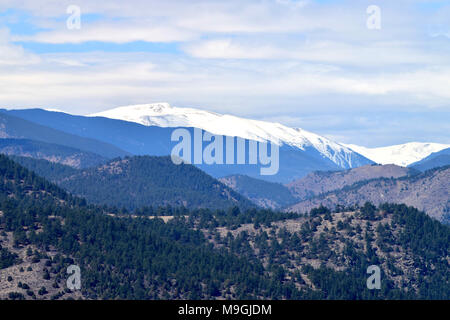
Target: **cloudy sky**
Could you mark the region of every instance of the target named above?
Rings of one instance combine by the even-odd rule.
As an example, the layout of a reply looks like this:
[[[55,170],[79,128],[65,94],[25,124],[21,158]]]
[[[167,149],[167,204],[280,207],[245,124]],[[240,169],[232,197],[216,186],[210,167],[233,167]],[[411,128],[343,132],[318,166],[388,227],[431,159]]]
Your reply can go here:
[[[415,141],[450,143],[450,1],[402,0],[339,1],[327,0],[157,0],[100,1],[84,0],[0,0],[0,106],[8,108],[44,107],[57,109],[76,114],[87,114],[123,105],[156,102],[167,102],[178,107],[196,107],[218,112],[278,122],[295,127],[301,127],[345,143],[353,143],[371,147]],[[75,13],[79,8],[81,15],[79,29]]]

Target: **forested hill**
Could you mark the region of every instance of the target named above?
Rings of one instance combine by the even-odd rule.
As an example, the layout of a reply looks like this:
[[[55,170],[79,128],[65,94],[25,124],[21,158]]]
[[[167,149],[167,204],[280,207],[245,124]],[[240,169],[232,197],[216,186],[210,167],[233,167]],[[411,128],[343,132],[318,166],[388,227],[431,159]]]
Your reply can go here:
[[[74,194],[84,197],[91,203],[104,204],[126,208],[131,210],[145,206],[183,206],[189,208],[227,208],[235,206],[246,208],[255,206],[250,201],[236,192],[194,166],[184,164],[174,165],[170,157],[136,156],[122,159],[116,159],[98,167],[82,170],[57,182],[60,186]]]
[[[300,293],[290,286],[275,283],[265,274],[262,264],[250,262],[246,259],[211,247],[200,232],[191,230],[179,219],[166,223],[159,219],[110,217],[112,213],[99,206],[87,206],[83,200],[73,197],[55,185],[48,182],[0,154],[0,299],[63,299],[67,298],[112,299],[214,298],[227,295],[231,298],[282,298],[287,296],[281,292],[288,292],[299,299]],[[82,281],[81,291],[72,292],[66,288],[66,269],[71,263],[81,267]]]
[[[415,209],[401,205],[384,205],[379,208],[367,203],[361,209],[332,212],[324,208],[314,209],[307,216],[253,209],[249,211],[196,209],[191,210],[167,208],[161,212],[171,216],[165,221],[145,216],[145,210],[140,210],[131,215],[115,209],[86,204],[5,157],[0,155],[0,298],[19,299],[55,299],[76,298],[99,299],[394,299],[450,299],[448,272],[450,229]],[[72,292],[65,287],[66,269],[71,263],[81,267],[81,291]],[[366,286],[368,265],[378,265],[381,270],[381,290],[369,290]]]
[[[256,206],[246,198],[194,166],[188,165],[174,165],[169,157],[139,156],[112,160],[103,165],[79,170],[68,166],[50,162],[46,160],[26,157],[10,156],[10,158],[47,179],[59,185],[64,189],[74,194],[87,199],[90,203],[115,206],[132,210],[145,206],[151,206],[155,207],[168,205],[176,207],[224,209],[236,206],[245,209]]]
[[[78,173],[78,169],[74,168],[70,166],[48,161],[44,159],[37,159],[29,157],[25,157],[12,155],[9,155],[9,158],[19,164],[31,171],[44,178],[50,181],[54,182],[75,174]]]
[[[2,206],[14,206],[16,200],[19,201],[26,199],[32,200],[39,203],[41,200],[43,205],[58,204],[63,203],[69,206],[84,204],[86,203],[84,199],[74,197],[61,188],[41,177],[37,175],[33,172],[9,159],[7,156],[0,154],[0,202]]]

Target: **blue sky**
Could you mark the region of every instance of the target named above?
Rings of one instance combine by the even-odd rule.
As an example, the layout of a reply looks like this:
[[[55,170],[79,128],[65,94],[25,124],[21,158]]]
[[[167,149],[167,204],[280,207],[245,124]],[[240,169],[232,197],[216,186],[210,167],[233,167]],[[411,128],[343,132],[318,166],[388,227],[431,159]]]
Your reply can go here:
[[[130,1],[42,0],[26,1],[0,0],[0,106],[12,108],[41,107],[58,109],[77,114],[88,114],[123,105],[164,101],[180,107],[196,107],[218,112],[278,122],[316,132],[341,142],[373,147],[415,141],[450,143],[450,1],[397,0],[346,1],[330,0],[254,0]],[[71,4],[81,9],[81,29],[67,29],[67,9]],[[380,29],[369,29],[367,7],[375,4],[380,10]]]

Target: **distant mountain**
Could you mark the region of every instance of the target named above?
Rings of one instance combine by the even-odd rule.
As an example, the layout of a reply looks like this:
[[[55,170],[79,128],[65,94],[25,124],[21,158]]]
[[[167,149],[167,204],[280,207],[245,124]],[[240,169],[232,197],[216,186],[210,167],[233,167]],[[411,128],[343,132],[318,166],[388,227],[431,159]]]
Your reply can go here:
[[[306,212],[321,205],[332,208],[338,205],[345,206],[361,205],[368,201],[376,204],[387,203],[403,203],[417,208],[424,211],[430,216],[442,221],[450,222],[450,196],[449,192],[450,188],[450,166],[433,169],[417,175],[401,177],[396,179],[392,178],[383,178],[361,181],[336,191],[332,191],[300,202],[290,207],[287,211],[302,212]]]
[[[259,206],[266,208],[277,209],[290,205],[295,203],[297,199],[293,196],[287,187],[279,183],[275,183],[253,178],[243,175],[234,175],[218,179],[220,181],[237,192],[245,196]]]
[[[431,169],[444,166],[450,165],[450,148],[449,148],[436,152],[435,152],[431,154],[427,157],[421,160],[410,165],[408,166],[410,167],[421,171],[425,171]]]
[[[60,145],[25,139],[14,139],[4,138],[0,140],[0,153],[11,155],[30,157],[38,159],[44,159],[51,162],[63,164],[78,168],[84,168],[97,165],[106,162],[106,158],[94,153]]]
[[[412,142],[399,145],[375,148],[369,148],[350,144],[344,145],[378,164],[395,164],[401,166],[407,166],[424,158],[434,152],[437,152],[443,149],[450,147],[448,144],[428,143]]]
[[[24,110],[15,110],[3,111],[10,115],[18,117],[78,136],[96,139],[113,145],[134,155],[153,155],[160,156],[169,155],[177,142],[171,141],[171,135],[175,127],[146,126],[138,123],[99,117],[90,117],[76,116],[58,112],[54,112],[37,109],[28,109]],[[342,170],[343,167],[364,165],[373,162],[320,136],[273,124],[275,133],[285,129],[290,135],[297,135],[293,139],[299,143],[298,145],[284,143],[279,149],[279,172],[275,175],[261,176],[260,171],[260,166],[254,165],[217,165],[195,164],[202,170],[215,177],[222,177],[237,174],[242,174],[269,181],[286,183],[304,176],[310,172],[321,170]],[[194,127],[183,127],[193,135]],[[268,137],[262,134],[258,136],[250,136],[256,139]],[[252,130],[256,130],[252,119],[244,121],[250,121]],[[238,135],[239,130],[235,133],[233,137]],[[247,146],[250,140],[246,139]],[[311,139],[306,139],[306,135]],[[303,145],[299,144],[303,141]]]
[[[369,165],[344,171],[328,172],[314,172],[309,174],[305,177],[294,181],[288,184],[287,186],[294,196],[301,200],[303,200],[317,195],[349,186],[357,182],[378,178],[397,178],[416,174],[420,172],[413,169],[401,167],[396,165]]]
[[[255,207],[250,201],[223,184],[192,165],[175,165],[169,157],[134,156],[121,159],[116,159],[97,167],[80,170],[75,174],[56,181],[61,187],[76,195],[86,198],[90,203],[103,204],[120,207],[124,207],[131,210],[145,206],[183,206],[189,208],[210,208],[221,209],[236,206],[243,208]]]
[[[125,106],[93,114],[90,116],[117,119],[139,123],[146,126],[173,127],[191,127],[200,128],[211,133],[226,136],[235,136],[250,140],[263,141],[271,141],[281,145],[285,145],[300,149],[311,148],[315,149],[325,158],[330,160],[340,168],[346,169],[370,163],[371,162],[344,146],[326,138],[299,128],[295,129],[277,123],[241,118],[236,116],[216,113],[198,109],[173,107],[166,103]]]
[[[6,138],[27,139],[60,145],[94,153],[106,158],[113,158],[115,157],[128,155],[130,154],[108,143],[102,142],[92,138],[88,138],[68,133],[63,130],[56,130],[50,126],[41,125],[36,123],[33,119],[27,120],[13,115],[5,110],[0,110],[0,138]],[[70,125],[68,124],[61,124],[62,127]]]

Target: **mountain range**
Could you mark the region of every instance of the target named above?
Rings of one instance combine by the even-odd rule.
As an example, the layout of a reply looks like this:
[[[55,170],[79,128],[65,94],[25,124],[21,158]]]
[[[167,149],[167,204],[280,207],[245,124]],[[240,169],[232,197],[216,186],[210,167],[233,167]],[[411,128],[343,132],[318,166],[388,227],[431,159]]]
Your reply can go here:
[[[340,171],[331,171],[313,172],[286,185],[257,179],[243,175],[234,175],[221,178],[217,180],[192,165],[174,165],[169,157],[138,156],[114,159],[94,167],[79,169],[41,159],[35,159],[28,157],[10,156],[17,162],[40,175],[56,183],[61,187],[75,195],[85,197],[89,203],[112,206],[133,210],[143,207],[154,207],[167,206],[193,208],[208,208],[217,209],[235,207],[246,209],[256,206],[284,211],[305,212],[320,206],[330,207],[360,205],[368,201],[378,204],[388,202],[414,205],[439,220],[448,222],[450,209],[447,173],[440,168],[422,173],[418,170],[394,165],[371,165]],[[435,176],[429,172],[442,172]]]
[[[409,166],[416,162],[421,160],[434,153],[450,147],[450,145],[446,144],[432,143],[411,142],[403,144],[376,148],[369,148],[351,144],[346,144],[347,147],[361,154],[379,164],[395,164],[401,166]]]
[[[140,206],[182,205],[190,208],[210,206],[214,208],[233,206],[249,207],[250,202],[266,208],[300,210],[300,204],[328,193],[344,189],[376,179],[396,179],[417,175],[427,169],[448,165],[448,149],[445,144],[427,143],[414,143],[374,149],[340,144],[306,130],[289,128],[280,124],[242,118],[189,108],[176,108],[164,103],[121,107],[87,116],[73,115],[52,110],[34,109],[12,110],[0,110],[0,151],[11,156],[25,166],[62,186],[67,190],[92,202],[134,209]],[[247,147],[252,141],[261,142],[270,141],[279,145],[279,172],[272,176],[261,176],[259,166],[244,164],[193,164],[201,170],[193,171],[191,166],[184,166],[181,171],[167,159],[175,143],[171,136],[175,129],[183,129],[193,136],[196,129],[234,139],[238,137],[244,139]],[[419,207],[440,219],[446,214],[446,193],[438,193],[433,199],[440,200],[442,205]],[[405,196],[393,193],[389,201],[402,202]],[[401,163],[403,167],[390,164],[375,166],[375,162],[388,163]],[[154,158],[136,158],[131,155],[150,155]],[[381,203],[379,198],[369,198],[375,203]],[[167,176],[157,174],[151,170],[159,170]],[[167,185],[168,181],[176,181],[180,184]],[[31,157],[39,160],[34,161],[19,156]],[[168,178],[172,172],[176,173],[174,179]],[[366,198],[360,198],[351,200],[361,202]],[[82,170],[74,171],[65,165]],[[184,177],[191,177],[194,181],[188,181]],[[210,197],[208,202],[202,192]],[[154,156],[166,158],[162,161]],[[338,204],[330,201],[331,206]],[[124,173],[117,174],[116,169]]]
[[[7,110],[0,110],[4,115],[27,121],[72,135],[97,141],[117,147],[124,154],[165,156],[170,154],[176,143],[171,140],[171,136],[175,128],[184,128],[194,137],[194,128],[206,129],[211,130],[217,127],[211,134],[229,134],[225,137],[237,137],[244,138],[247,145],[252,141],[277,141],[279,145],[279,172],[274,175],[261,176],[259,165],[237,164],[195,164],[201,169],[215,177],[221,177],[234,174],[243,174],[270,181],[286,183],[294,179],[304,176],[310,172],[320,170],[340,170],[372,163],[372,161],[343,146],[318,135],[299,129],[293,129],[274,123],[243,119],[231,116],[221,116],[213,113],[203,112],[186,111],[182,108],[173,108],[166,105],[154,104],[147,107],[146,112],[154,112],[168,110],[172,112],[182,109],[186,113],[184,118],[194,118],[198,113],[202,115],[200,119],[207,118],[204,123],[216,123],[213,127],[202,125],[199,121],[192,123],[187,121],[181,122],[175,117],[165,117],[164,122],[158,118],[164,127],[133,122],[128,121],[130,117],[120,120],[97,116],[77,116],[64,113],[39,109]],[[246,130],[234,132],[229,124],[233,122],[241,127],[248,126]],[[136,107],[126,107],[128,114],[134,114]],[[36,140],[52,142],[37,135]],[[23,137],[18,128],[14,137]],[[194,124],[200,127],[180,127],[180,125],[192,125]],[[223,120],[224,124],[219,128],[219,120]],[[171,123],[171,127],[167,127],[167,123]]]
[[[311,132],[298,128],[291,128],[278,123],[247,119],[225,114],[220,114],[192,108],[181,108],[173,107],[166,103],[138,105],[121,107],[90,115],[94,117],[103,117],[134,122],[147,126],[170,127],[191,127],[200,128],[213,134],[227,136],[234,136],[249,140],[264,142],[269,141],[282,145],[293,147],[304,151],[311,148],[316,150],[325,158],[330,160],[339,167],[345,169],[359,166],[366,161],[347,147]]]
[[[325,157],[331,160],[341,168],[346,169],[361,166],[360,162],[352,157],[352,151],[360,154],[378,164],[395,164],[401,166],[407,166],[426,157],[432,153],[450,147],[448,144],[413,142],[397,145],[375,148],[369,148],[356,145],[339,143],[300,128],[291,128],[278,123],[241,118],[233,115],[221,114],[193,108],[180,108],[171,106],[167,103],[124,106],[88,115],[94,117],[103,117],[128,121],[137,123],[147,126],[170,127],[192,127],[199,128],[212,133],[227,136],[236,136],[246,139],[260,141],[271,141],[301,149],[312,146]]]
[[[191,108],[183,108],[173,107],[165,103],[126,106],[84,116],[78,116],[52,110],[34,109],[12,110],[1,110],[4,123],[9,115],[8,126],[3,125],[2,137],[19,138],[28,138],[45,142],[58,144],[96,153],[111,160],[114,156],[137,155],[149,155],[162,156],[170,154],[175,144],[171,139],[171,135],[176,128],[184,128],[192,134],[195,127],[208,133],[245,139],[247,144],[251,141],[276,143],[280,148],[280,170],[276,175],[262,176],[258,166],[232,164],[216,165],[194,164],[198,167],[216,178],[237,174],[244,175],[273,182],[288,183],[296,179],[301,178],[314,171],[335,171],[353,168],[374,163],[385,164],[410,165],[428,156],[432,153],[450,147],[449,145],[433,143],[414,143],[378,148],[369,148],[338,143],[317,134],[298,128],[291,128],[277,123],[248,119]],[[74,136],[105,144],[104,146],[91,146],[87,142],[74,142]],[[21,125],[19,119],[34,124],[32,126]],[[47,129],[35,134],[29,134],[38,130],[43,126]],[[54,138],[65,135],[64,141]],[[57,129],[51,136],[45,133]],[[115,150],[108,150],[107,146],[115,147]]]
[[[450,165],[450,148],[448,148],[443,150],[436,152],[433,153],[419,161],[416,162],[409,165],[409,167],[422,171],[425,171],[433,168],[445,166]]]
[[[164,104],[122,107],[105,113],[81,116],[40,109],[18,110],[0,110],[0,196],[0,299],[444,299],[450,297],[448,282],[448,257],[450,213],[448,146],[433,144],[409,144],[405,147],[395,146],[375,155],[359,149],[366,157],[348,147],[304,130],[193,109],[174,108]],[[262,177],[257,166],[237,165],[176,164],[169,155],[173,147],[171,136],[176,128],[193,135],[200,129],[234,139],[243,138],[246,144],[268,141],[279,143],[280,171],[276,176]],[[64,289],[67,267],[74,264],[82,269],[82,289],[78,291]],[[367,267],[375,264],[381,269],[382,290],[367,290]],[[402,166],[389,163],[401,161]]]
[[[111,158],[121,156],[125,156],[130,154],[113,145],[94,138],[74,134],[70,133],[65,123],[61,123],[59,127],[64,130],[55,129],[51,126],[42,125],[31,115],[28,120],[23,117],[18,117],[13,115],[14,112],[0,112],[0,138],[7,138],[25,139],[49,143],[72,148],[97,154],[106,158]]]

